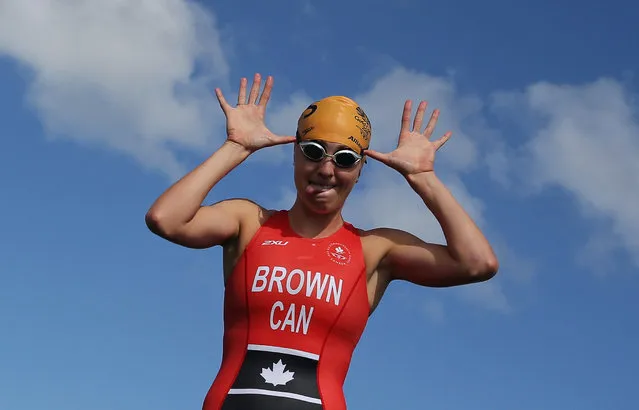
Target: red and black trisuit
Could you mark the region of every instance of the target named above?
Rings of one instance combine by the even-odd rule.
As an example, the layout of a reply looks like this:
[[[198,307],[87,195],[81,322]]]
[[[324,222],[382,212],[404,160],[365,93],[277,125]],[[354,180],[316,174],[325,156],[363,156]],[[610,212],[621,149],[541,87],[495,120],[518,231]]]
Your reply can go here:
[[[256,233],[241,256],[225,286],[223,356],[220,370],[204,401],[203,410],[252,410],[256,409],[293,410],[346,410],[343,386],[353,351],[365,327],[370,312],[366,283],[366,272],[360,237],[354,227],[346,222],[338,232],[326,238],[312,239],[300,237],[290,228],[287,211],[278,211],[273,214]]]

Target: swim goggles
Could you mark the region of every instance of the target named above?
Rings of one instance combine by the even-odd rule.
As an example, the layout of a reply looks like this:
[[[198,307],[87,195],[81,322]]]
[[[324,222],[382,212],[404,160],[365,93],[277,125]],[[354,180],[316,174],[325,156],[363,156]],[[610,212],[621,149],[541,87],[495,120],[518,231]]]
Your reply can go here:
[[[305,157],[314,162],[318,162],[327,157],[331,159],[335,164],[337,166],[341,168],[350,168],[356,165],[363,157],[350,149],[343,149],[338,151],[331,155],[327,153],[325,147],[318,143],[313,141],[300,141],[298,144]]]

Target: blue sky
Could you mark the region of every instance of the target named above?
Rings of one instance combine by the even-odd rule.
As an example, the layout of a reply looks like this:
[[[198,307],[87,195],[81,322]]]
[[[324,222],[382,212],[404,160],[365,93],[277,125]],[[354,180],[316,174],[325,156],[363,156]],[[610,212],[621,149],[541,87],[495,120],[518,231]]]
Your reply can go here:
[[[39,408],[109,410],[198,408],[218,368],[221,352],[222,279],[220,249],[194,250],[180,248],[152,235],[144,225],[144,212],[168,184],[208,156],[224,139],[223,117],[211,90],[219,85],[232,100],[240,78],[258,72],[275,76],[275,88],[267,119],[274,132],[293,134],[297,115],[311,100],[333,94],[351,95],[362,104],[373,121],[373,148],[388,151],[395,145],[403,100],[425,99],[443,111],[436,133],[455,132],[437,159],[437,171],[495,245],[502,264],[498,276],[488,283],[456,289],[428,289],[393,283],[372,319],[355,353],[345,389],[350,409],[377,409],[616,410],[637,409],[636,370],[639,365],[637,320],[639,280],[639,139],[636,69],[639,7],[629,1],[565,2],[450,1],[430,4],[415,1],[287,2],[228,1],[189,3],[179,0],[74,3],[75,9],[56,1],[5,2],[0,9],[0,107],[3,234],[0,239],[0,409],[22,410]],[[392,171],[370,160],[344,214],[363,228],[384,225],[407,229],[426,240],[442,241],[441,230],[410,188]],[[246,195],[269,207],[287,208],[293,199],[290,146],[261,151],[226,178],[207,201]]]

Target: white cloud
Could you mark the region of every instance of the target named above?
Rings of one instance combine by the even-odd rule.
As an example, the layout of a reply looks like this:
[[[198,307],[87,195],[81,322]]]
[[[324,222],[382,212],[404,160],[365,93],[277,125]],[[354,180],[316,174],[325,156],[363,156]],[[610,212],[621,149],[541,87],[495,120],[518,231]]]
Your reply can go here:
[[[432,139],[440,138],[447,130],[453,131],[453,136],[442,149],[446,154],[440,155],[438,162],[456,170],[468,169],[476,163],[478,155],[477,145],[462,126],[465,122],[474,120],[479,114],[482,107],[480,100],[472,96],[459,96],[452,81],[446,78],[436,77],[398,67],[376,81],[369,91],[353,97],[364,109],[371,120],[373,132],[371,147],[376,150],[389,151],[396,147],[404,101],[408,99],[413,100],[413,115],[420,100],[428,101],[428,116],[436,107],[442,111]]]
[[[459,296],[469,302],[490,310],[502,313],[508,313],[511,311],[511,307],[500,283],[496,281],[488,281],[471,286],[461,287],[454,289]]]
[[[518,155],[505,155],[511,159],[505,161],[511,175],[516,175],[531,188],[538,190],[548,187],[560,187],[571,193],[578,201],[582,213],[585,217],[607,225],[606,232],[600,232],[587,244],[591,251],[597,249],[596,259],[618,247],[617,242],[635,258],[635,262],[639,265],[639,163],[639,127],[636,105],[620,83],[609,79],[601,79],[592,83],[574,86],[537,83],[520,93],[499,93],[495,100],[494,109],[498,112],[503,112],[508,104],[518,107],[522,119],[532,130],[532,138],[520,149]],[[619,241],[610,238],[602,239],[609,234],[614,235]]]
[[[483,215],[484,207],[482,201],[470,194],[460,177],[460,172],[469,170],[476,166],[480,154],[478,144],[470,137],[480,130],[482,122],[481,115],[482,103],[474,96],[460,96],[451,80],[397,68],[378,80],[369,91],[354,97],[365,109],[372,121],[374,133],[372,145],[376,150],[390,151],[396,146],[404,100],[411,98],[414,102],[413,115],[418,101],[425,100],[429,101],[428,114],[438,107],[442,112],[433,138],[438,138],[448,130],[453,130],[453,138],[437,153],[436,168],[443,181],[464,208],[480,227],[487,228]],[[406,230],[429,242],[445,243],[445,238],[439,224],[420,198],[396,171],[370,159],[362,179],[366,181],[365,185],[356,189],[345,208],[345,216],[359,226],[368,227],[385,226]],[[493,280],[479,285],[472,285],[461,288],[455,294],[465,301],[488,309],[503,312],[509,309],[508,301],[498,281]],[[443,304],[425,306],[428,316],[443,319]]]
[[[440,136],[447,130],[453,130],[454,136],[438,154],[436,166],[442,179],[457,199],[481,227],[486,224],[483,217],[484,204],[469,193],[459,175],[462,170],[467,170],[475,166],[479,155],[477,144],[468,136],[472,130],[467,127],[467,121],[475,124],[481,108],[480,102],[473,97],[459,96],[450,80],[397,68],[377,80],[367,92],[352,97],[363,106],[371,120],[373,128],[372,148],[383,151],[390,151],[396,146],[404,100],[408,99],[429,101],[429,114],[435,108],[441,108],[441,113],[436,132]],[[368,228],[383,226],[406,230],[429,242],[445,243],[445,238],[439,224],[420,198],[397,172],[369,158],[369,163],[365,166],[360,184],[356,186],[344,209],[345,218],[359,227]],[[464,301],[494,310],[505,311],[509,305],[499,284],[494,280],[482,286],[470,285],[466,290],[454,293]],[[439,302],[424,306],[424,313],[432,319],[442,320],[444,310],[443,305]],[[285,208],[292,205],[296,194],[289,188],[284,190],[278,207]],[[295,122],[299,113],[301,104],[287,120]]]
[[[362,177],[366,185],[356,188],[346,205],[344,211],[347,218],[360,226],[371,227],[385,226],[406,230],[427,241],[440,243],[444,243],[445,239],[439,224],[422,200],[410,187],[406,181],[394,170],[381,164],[370,163],[375,160],[369,159],[369,163],[363,172]],[[482,215],[483,205],[481,201],[469,194],[461,180],[451,172],[444,172],[443,181],[456,198],[479,225],[484,225],[484,220]]]
[[[265,118],[265,123],[270,130],[277,135],[282,136],[295,136],[298,118],[302,111],[312,102],[312,98],[302,91],[294,93],[287,99],[282,102],[275,98],[276,88],[274,84],[271,100],[268,106]],[[292,162],[292,155],[290,145],[285,144],[261,150],[257,152],[249,158],[249,162],[256,161],[271,163],[276,163],[284,161],[288,161]]]
[[[356,225],[365,228],[384,226],[405,230],[428,242],[446,244],[442,229],[437,220],[427,208],[421,199],[395,171],[383,166],[369,168],[366,178],[368,185],[353,192],[344,209],[345,218]],[[488,282],[461,287],[451,292],[466,302],[490,310],[501,312],[508,312],[510,307],[502,286],[502,274]],[[462,181],[453,173],[448,172],[442,179],[458,201],[482,229],[487,229],[483,214],[484,205],[482,201],[468,193]],[[508,275],[515,269],[523,269],[516,263],[522,259],[517,257],[511,249],[501,245],[496,251],[501,259],[507,257],[507,263],[501,263],[501,271]],[[430,305],[426,310],[437,308]],[[521,282],[515,278],[510,282]],[[524,273],[530,276],[530,270]],[[517,274],[518,278],[524,274]],[[443,305],[439,308],[443,310]]]
[[[619,267],[619,262],[623,258],[616,258],[618,250],[623,249],[623,244],[620,237],[609,231],[598,230],[588,239],[583,248],[578,251],[576,257],[578,265],[591,271],[596,275],[602,277],[606,276],[611,272],[617,271]]]
[[[40,116],[47,132],[51,135],[109,147],[129,154],[146,166],[163,172],[174,178],[186,172],[175,156],[175,149],[211,150],[223,136],[212,135],[215,129],[223,131],[223,115],[212,92],[212,86],[221,86],[230,102],[237,90],[227,91],[229,70],[213,14],[192,2],[181,0],[140,0],[106,2],[35,0],[28,2],[3,3],[0,15],[0,53],[10,56],[30,71],[28,101]],[[353,97],[365,107],[373,123],[373,149],[391,151],[396,144],[404,99],[429,100],[429,113],[435,108],[442,109],[435,139],[448,130],[453,130],[453,137],[439,153],[437,165],[452,191],[478,222],[483,225],[482,204],[470,195],[459,177],[459,172],[471,170],[478,162],[479,150],[469,131],[481,123],[482,102],[474,96],[460,96],[450,78],[440,78],[398,67],[376,81],[368,91]],[[444,242],[440,227],[419,198],[395,172],[379,164],[370,163],[366,171],[365,182],[356,190],[346,211],[358,225],[396,227],[406,229],[428,241]],[[282,101],[273,96],[266,122],[276,134],[294,134],[297,116],[312,99],[302,91]],[[290,151],[284,146],[265,150],[250,158],[259,161],[286,161]],[[285,192],[287,206],[295,198]]]
[[[161,170],[174,176],[183,172],[172,151],[172,147],[195,148],[207,146],[209,134],[216,121],[220,121],[221,113],[215,97],[207,88],[211,79],[223,84],[229,69],[222,50],[214,16],[196,4],[182,0],[81,1],[32,0],[5,2],[0,6],[0,52],[18,61],[29,73],[29,102],[39,114],[48,134],[108,146],[128,153],[149,167]]]

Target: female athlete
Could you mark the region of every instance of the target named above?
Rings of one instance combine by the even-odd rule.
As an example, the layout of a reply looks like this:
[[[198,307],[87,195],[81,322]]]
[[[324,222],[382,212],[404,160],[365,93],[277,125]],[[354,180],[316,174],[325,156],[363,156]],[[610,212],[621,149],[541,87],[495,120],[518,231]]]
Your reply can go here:
[[[456,286],[488,280],[497,273],[498,261],[486,238],[436,175],[433,168],[436,151],[451,137],[450,131],[437,140],[430,140],[439,115],[436,109],[422,131],[426,102],[420,102],[411,126],[411,101],[405,102],[397,148],[388,154],[369,149],[372,134],[369,120],[358,104],[346,97],[327,97],[312,104],[300,114],[296,136],[275,136],[264,124],[265,110],[271,94],[273,79],[268,77],[260,96],[262,78],[256,73],[247,97],[247,78],[241,79],[237,105],[232,108],[218,88],[216,94],[227,121],[227,139],[216,152],[162,194],[147,212],[146,221],[151,232],[180,245],[192,248],[222,247],[225,289],[223,351],[221,367],[204,400],[203,410],[249,410],[262,409],[291,410],[346,410],[343,386],[352,355],[369,317],[392,280],[404,280],[421,286],[440,287]],[[447,245],[426,243],[408,232],[391,228],[359,229],[342,219],[342,209],[364,166],[366,156],[379,161],[400,173],[441,224]],[[248,199],[226,199],[209,206],[201,205],[209,192],[226,175],[259,149],[287,143],[294,144],[294,181],[298,196],[289,210],[267,209]]]

